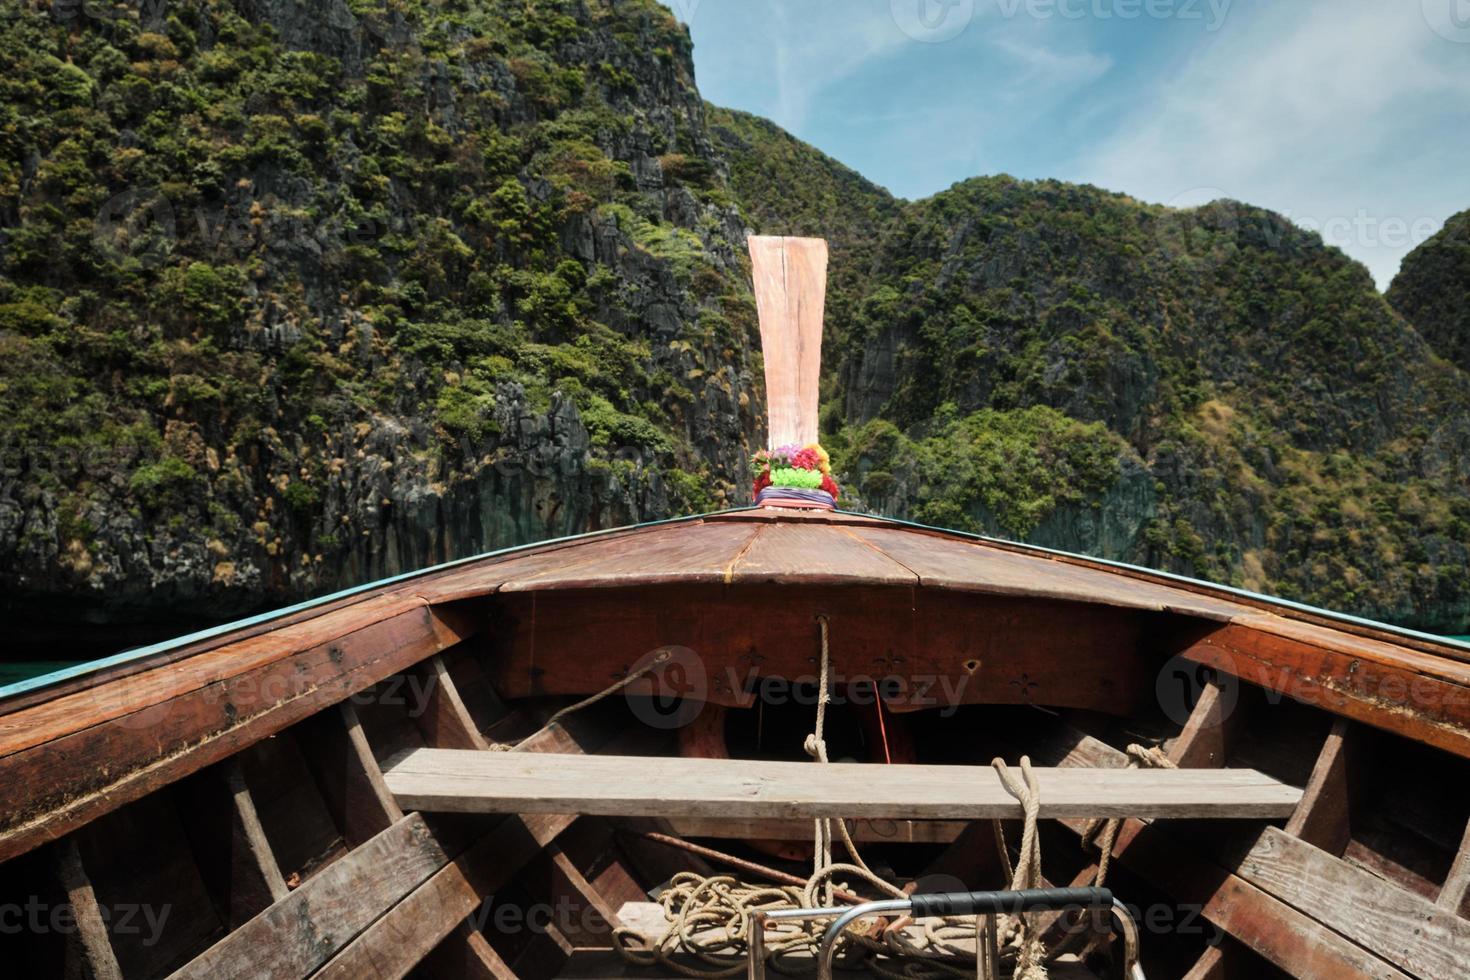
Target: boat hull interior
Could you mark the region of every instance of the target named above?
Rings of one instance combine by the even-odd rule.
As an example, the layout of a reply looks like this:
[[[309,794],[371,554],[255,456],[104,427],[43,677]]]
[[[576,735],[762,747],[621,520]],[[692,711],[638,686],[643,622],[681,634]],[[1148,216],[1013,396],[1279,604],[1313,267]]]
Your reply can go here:
[[[661,759],[724,759],[720,774],[768,761],[820,765],[809,748],[819,706],[829,763],[863,764],[877,787],[887,766],[950,766],[964,780],[998,760],[1037,767],[1044,814],[1048,771],[1139,768],[1250,770],[1292,789],[1294,804],[1272,818],[1129,817],[1109,829],[1106,884],[1139,922],[1141,967],[1147,977],[1460,977],[1470,945],[1470,662],[1456,646],[1163,575],[854,515],[741,511],[533,547],[431,571],[0,698],[0,972],[20,977],[642,977],[744,973],[737,952],[709,962],[682,950],[650,963],[617,948],[671,929],[657,896],[684,875],[798,886],[813,872],[813,822],[806,811],[588,805],[576,813],[416,810],[393,778],[403,759],[422,749],[647,758],[648,784],[626,794],[657,796]],[[1013,881],[1024,821],[954,813],[943,817],[836,813],[874,874],[906,893],[1007,888]],[[1063,816],[1036,823],[1042,885],[1090,885],[1103,862],[1096,821]],[[1052,964],[1051,977],[1123,976],[1121,943],[1104,941]],[[1028,925],[1048,949],[1089,925],[1077,916],[1039,914]],[[884,963],[854,962],[845,976],[881,975]],[[838,877],[841,887],[872,896],[862,880]]]

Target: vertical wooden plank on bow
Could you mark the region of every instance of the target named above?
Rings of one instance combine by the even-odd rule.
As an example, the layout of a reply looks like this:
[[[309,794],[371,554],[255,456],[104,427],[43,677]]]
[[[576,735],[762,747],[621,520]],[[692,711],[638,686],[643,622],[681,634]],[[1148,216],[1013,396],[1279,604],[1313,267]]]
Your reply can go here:
[[[748,241],[761,332],[767,395],[769,446],[807,445],[818,441],[818,395],[828,253],[826,242],[821,239],[751,236]]]

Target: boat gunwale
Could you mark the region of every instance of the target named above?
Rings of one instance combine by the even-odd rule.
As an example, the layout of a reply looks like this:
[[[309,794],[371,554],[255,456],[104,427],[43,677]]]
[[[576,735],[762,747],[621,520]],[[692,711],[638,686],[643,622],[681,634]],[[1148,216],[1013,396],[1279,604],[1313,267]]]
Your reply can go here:
[[[489,565],[530,554],[549,553],[591,541],[676,526],[723,520],[780,521],[825,524],[858,524],[910,531],[977,543],[1011,553],[1059,562],[1226,601],[1291,620],[1470,664],[1470,643],[1183,575],[1047,547],[881,515],[845,510],[809,514],[749,506],[609,528],[503,548],[450,561],[363,584],[170,639],[53,671],[0,687],[0,714],[8,714],[80,686],[117,680],[295,622],[306,613],[319,614],[333,608],[342,608],[388,593],[396,586],[407,586],[482,563]],[[1164,609],[1182,615],[1210,619],[1198,611]],[[648,584],[623,582],[593,587],[614,588]]]

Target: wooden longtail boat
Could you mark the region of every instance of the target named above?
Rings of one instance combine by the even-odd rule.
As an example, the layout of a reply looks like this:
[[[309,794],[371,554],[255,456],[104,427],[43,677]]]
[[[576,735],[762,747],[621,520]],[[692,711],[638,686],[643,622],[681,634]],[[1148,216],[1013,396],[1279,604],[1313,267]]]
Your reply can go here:
[[[713,954],[698,929],[667,921],[713,875],[790,890],[754,919],[754,933],[773,946],[808,897],[839,906],[885,899],[886,927],[864,920],[846,931],[842,957],[854,977],[936,969],[914,949],[978,970],[1059,977],[1189,977],[1445,978],[1465,975],[1470,943],[1470,650],[1451,642],[1157,572],[836,510],[757,507],[559,540],[446,565],[0,690],[0,974],[19,977],[652,977],[762,972],[746,964],[751,918],[726,919],[738,941]],[[766,351],[773,445],[815,441],[815,384],[825,250],[810,240],[752,240]],[[1102,892],[1034,898],[1026,915],[995,917],[1009,898],[940,894],[1100,884],[1127,910],[1112,917],[1056,908]],[[840,868],[802,894],[814,866],[847,861],[846,835],[878,880]],[[831,912],[787,951],[784,969],[814,957]],[[945,927],[920,936],[923,914],[949,914]],[[1137,922],[1140,965],[1131,964],[1128,919]]]

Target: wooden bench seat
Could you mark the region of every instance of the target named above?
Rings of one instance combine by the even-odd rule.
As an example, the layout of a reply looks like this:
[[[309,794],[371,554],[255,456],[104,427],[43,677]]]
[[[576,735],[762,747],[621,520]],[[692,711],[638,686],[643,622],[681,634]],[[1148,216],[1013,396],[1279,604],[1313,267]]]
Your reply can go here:
[[[1021,808],[989,766],[830,764],[713,759],[514,754],[442,749],[415,749],[395,757],[385,769],[386,784],[404,810],[477,813],[546,813],[675,818],[695,817],[732,819],[833,817],[943,820],[1022,817]],[[1059,769],[1037,769],[1043,819],[1104,817],[1275,819],[1289,817],[1301,796],[1301,790],[1249,769]]]

